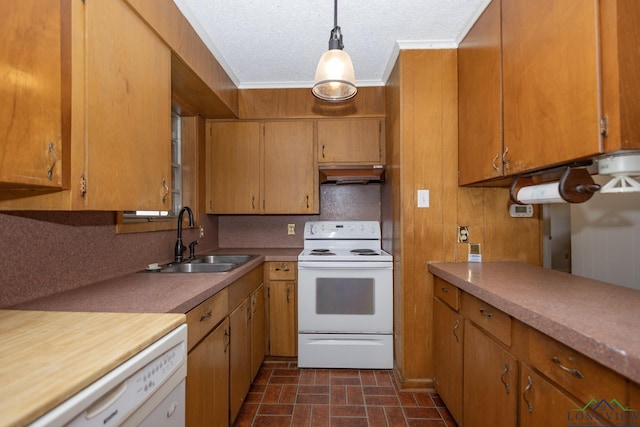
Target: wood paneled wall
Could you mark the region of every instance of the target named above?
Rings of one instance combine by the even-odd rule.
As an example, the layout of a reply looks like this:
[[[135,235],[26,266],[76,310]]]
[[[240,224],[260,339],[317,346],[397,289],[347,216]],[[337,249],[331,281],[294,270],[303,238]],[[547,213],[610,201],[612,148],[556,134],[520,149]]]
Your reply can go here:
[[[401,52],[386,87],[386,133],[387,179],[382,191],[382,217],[385,248],[394,254],[394,314],[396,375],[402,387],[432,387],[433,369],[432,346],[433,312],[433,277],[426,271],[429,262],[458,262],[467,260],[468,243],[456,243],[457,225],[470,226],[470,242],[481,244],[484,262],[502,260],[519,260],[537,265],[541,264],[540,233],[541,227],[538,209],[533,219],[511,218],[508,213],[509,197],[507,188],[462,188],[457,185],[458,166],[457,137],[457,50],[406,50]],[[430,190],[430,208],[417,208],[417,192],[421,189]]]
[[[356,117],[384,117],[385,113],[384,97],[385,89],[381,86],[377,87],[360,87],[355,98],[345,102],[335,103],[322,101],[314,97],[309,88],[279,89],[244,89],[238,91],[238,98],[239,118],[244,119],[317,118]]]

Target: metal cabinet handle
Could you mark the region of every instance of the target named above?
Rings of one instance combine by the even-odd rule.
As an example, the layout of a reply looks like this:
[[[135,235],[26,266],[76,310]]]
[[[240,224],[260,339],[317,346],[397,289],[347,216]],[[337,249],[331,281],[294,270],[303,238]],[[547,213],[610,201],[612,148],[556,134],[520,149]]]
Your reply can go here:
[[[224,348],[224,353],[226,353],[229,347],[230,343],[230,335],[229,330],[225,328],[224,334],[226,339],[226,340]]]
[[[508,170],[510,166],[510,162],[506,160],[506,155],[507,155],[509,151],[508,146],[505,146],[505,149],[503,153],[502,154],[502,159],[505,171],[506,170]]]
[[[162,181],[162,185],[164,189],[164,193],[162,196],[162,201],[163,205],[166,201],[166,198],[169,192],[169,188],[165,178],[163,178]]]
[[[491,312],[487,311],[486,309],[480,308],[480,314],[486,318],[490,319],[493,316]]]
[[[208,310],[206,314],[205,314],[200,317],[200,321],[203,321],[208,318],[211,317],[212,313],[211,310]]]
[[[255,196],[252,196],[251,203],[252,210],[255,210]]]
[[[291,288],[287,287],[286,296],[287,304],[289,304],[290,300],[290,289]]]
[[[528,410],[531,414],[533,411],[533,406],[531,402],[527,397],[527,393],[531,390],[532,386],[532,380],[530,376],[527,376],[527,384],[523,392],[523,400],[526,402]]]
[[[306,195],[306,208],[309,208],[309,197],[310,196]]]
[[[456,332],[457,332],[457,330],[460,325],[460,321],[458,320],[457,319],[453,329],[453,334],[457,343],[459,342],[459,338]]]
[[[445,288],[446,287],[441,287],[441,289],[442,293],[447,294],[449,293],[449,289]]]
[[[567,367],[562,364],[558,358],[558,357],[555,356],[551,358],[552,363],[553,362],[559,367],[563,370],[575,376],[580,379],[584,379],[584,376],[578,369],[572,368]]]
[[[323,143],[322,148],[322,158],[325,158],[325,146]]]
[[[500,155],[499,151],[495,156],[492,161],[492,165],[495,171],[498,172],[499,172],[499,168],[496,164],[496,162],[500,156]]]
[[[50,181],[52,180],[53,174],[53,170],[56,164],[57,160],[55,153],[54,144],[53,142],[50,142],[48,147],[48,151],[50,155],[51,159],[52,157],[51,163],[47,171],[47,176]]]
[[[508,395],[510,391],[509,384],[506,382],[505,377],[509,371],[509,366],[507,362],[505,362],[505,366],[501,374],[501,381],[505,387],[505,390]]]

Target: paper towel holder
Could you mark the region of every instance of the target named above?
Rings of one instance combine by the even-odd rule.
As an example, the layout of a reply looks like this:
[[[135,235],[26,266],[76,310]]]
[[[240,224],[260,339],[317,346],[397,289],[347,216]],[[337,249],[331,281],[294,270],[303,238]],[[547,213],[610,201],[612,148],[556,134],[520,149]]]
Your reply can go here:
[[[587,201],[592,197],[594,193],[600,189],[600,185],[595,183],[591,175],[586,167],[566,167],[558,183],[558,192],[563,200],[570,203],[582,203]],[[531,177],[516,177],[510,189],[510,197],[513,202],[520,204],[527,204],[518,200],[517,196],[520,189],[530,186],[537,185]]]

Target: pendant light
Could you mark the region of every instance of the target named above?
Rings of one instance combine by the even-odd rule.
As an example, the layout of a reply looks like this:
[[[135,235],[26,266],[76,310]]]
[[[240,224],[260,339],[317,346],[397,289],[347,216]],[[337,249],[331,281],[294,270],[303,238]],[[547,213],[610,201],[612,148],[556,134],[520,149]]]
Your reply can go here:
[[[338,102],[347,100],[355,96],[357,92],[355,84],[355,75],[353,65],[349,55],[342,49],[344,48],[341,30],[337,23],[337,0],[334,0],[334,28],[330,31],[329,50],[323,54],[319,61],[315,76],[314,83],[312,90],[313,95],[322,100],[333,102]]]

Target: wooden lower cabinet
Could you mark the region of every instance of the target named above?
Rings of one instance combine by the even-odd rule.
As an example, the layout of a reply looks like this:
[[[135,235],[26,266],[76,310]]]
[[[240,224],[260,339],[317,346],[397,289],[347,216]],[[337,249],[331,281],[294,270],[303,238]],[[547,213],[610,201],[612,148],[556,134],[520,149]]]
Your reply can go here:
[[[471,322],[465,320],[464,348],[463,415],[465,427],[476,426],[498,426],[505,427],[517,425],[517,362],[514,356],[510,354]]]
[[[215,427],[227,427],[229,423],[229,355],[228,351],[229,345],[229,320],[226,318],[196,346],[192,349],[188,356],[187,363],[186,402],[186,425],[190,427],[210,426]]]
[[[248,297],[229,315],[230,323],[230,387],[229,391],[230,399],[230,420],[235,420],[250,388],[251,384],[261,365],[265,354],[265,320],[264,297],[264,284],[261,285]]]
[[[266,341],[265,302],[265,290],[264,285],[260,285],[251,296],[251,316],[250,320],[251,340],[251,364],[250,373],[251,381],[254,380],[261,366],[265,356]]]
[[[458,424],[462,424],[463,372],[463,347],[464,333],[462,316],[437,299],[434,299],[434,361],[435,365],[434,376],[434,384],[437,391],[447,408]]]
[[[251,364],[250,303],[250,296],[229,315],[230,325],[230,419],[234,421],[249,390],[251,382],[250,368]]]
[[[627,401],[627,408],[631,409],[633,412],[629,413],[629,425],[634,426],[640,426],[640,384],[633,382],[629,382],[629,397]]]
[[[519,404],[520,416],[519,423],[520,427],[536,427],[541,426],[556,427],[565,427],[572,424],[581,425],[581,418],[575,418],[581,412],[576,410],[584,406],[566,395],[563,391],[536,373],[527,365],[521,363],[520,378],[520,391]],[[571,423],[572,417],[575,422]],[[590,425],[595,425],[590,421]]]
[[[282,262],[265,262],[264,277],[267,284],[268,332],[268,344],[267,355],[281,357],[297,357],[297,287],[296,283],[297,263],[284,261]]]
[[[295,321],[296,317],[296,286],[294,281],[270,281],[268,285],[269,317],[269,355],[273,356],[288,357],[295,357],[297,354],[297,326]]]

